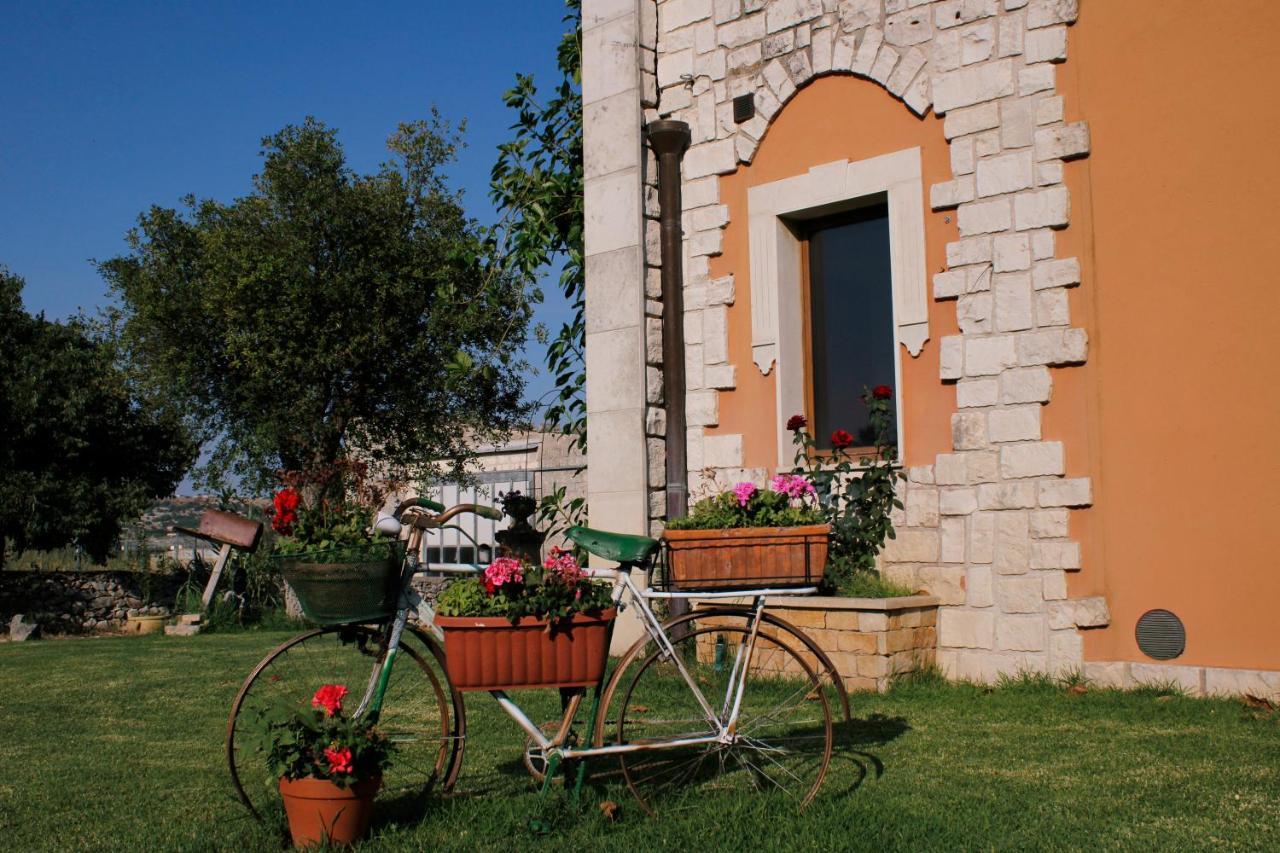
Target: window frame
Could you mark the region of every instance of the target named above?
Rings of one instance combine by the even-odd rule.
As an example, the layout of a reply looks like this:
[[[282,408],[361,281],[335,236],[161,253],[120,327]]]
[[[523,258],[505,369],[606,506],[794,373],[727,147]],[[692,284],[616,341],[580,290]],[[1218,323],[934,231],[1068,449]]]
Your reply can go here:
[[[924,207],[920,147],[916,147],[854,162],[843,160],[816,166],[804,174],[754,186],[748,189],[748,215],[753,361],[764,376],[777,367],[776,382],[778,468],[789,468],[794,462],[794,447],[784,425],[791,413],[812,413],[805,395],[812,394],[805,315],[809,312],[806,242],[803,238],[804,223],[861,206],[869,196],[886,196],[888,204],[894,340],[917,358],[928,338],[928,297],[925,264]],[[896,423],[899,459],[906,457],[901,386],[901,347],[894,345]]]

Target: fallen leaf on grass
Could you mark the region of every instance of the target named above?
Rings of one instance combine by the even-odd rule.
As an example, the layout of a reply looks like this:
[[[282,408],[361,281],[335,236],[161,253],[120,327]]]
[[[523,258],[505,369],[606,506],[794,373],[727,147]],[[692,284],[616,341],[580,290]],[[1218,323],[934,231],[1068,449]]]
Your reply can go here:
[[[613,821],[617,821],[619,807],[617,803],[607,799],[599,804],[600,811],[606,820]]]
[[[651,710],[648,706],[640,705],[633,705],[630,710],[634,713],[646,713]]]
[[[1072,695],[1083,695],[1088,692],[1084,684],[1074,684],[1068,688],[1067,692]]]
[[[1273,711],[1277,710],[1277,706],[1271,700],[1246,693],[1243,696],[1243,700],[1246,705],[1253,708],[1269,711]]]

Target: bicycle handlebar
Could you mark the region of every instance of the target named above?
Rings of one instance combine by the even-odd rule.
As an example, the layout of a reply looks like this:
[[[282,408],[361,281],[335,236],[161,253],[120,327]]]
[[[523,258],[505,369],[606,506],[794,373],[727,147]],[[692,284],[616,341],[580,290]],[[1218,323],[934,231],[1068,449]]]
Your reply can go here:
[[[443,504],[424,497],[415,497],[401,502],[391,515],[380,514],[374,525],[374,529],[383,534],[392,537],[399,536],[403,528],[402,515],[410,509],[423,509],[431,511],[431,515],[424,514],[419,518],[414,519],[413,526],[421,528],[439,528],[454,516],[468,512],[496,521],[502,519],[502,512],[496,508],[472,503],[460,504],[446,510]]]

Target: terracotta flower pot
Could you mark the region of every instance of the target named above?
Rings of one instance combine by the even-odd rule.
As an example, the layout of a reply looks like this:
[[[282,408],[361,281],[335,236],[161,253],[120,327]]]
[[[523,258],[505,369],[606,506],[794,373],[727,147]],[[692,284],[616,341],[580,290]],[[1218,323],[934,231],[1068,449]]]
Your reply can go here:
[[[667,530],[663,536],[668,548],[667,579],[671,588],[685,590],[710,590],[770,586],[811,586],[821,581],[827,560],[830,524],[789,527],[723,529],[713,530]]]
[[[454,690],[501,690],[557,686],[592,686],[602,678],[606,661],[609,630],[617,609],[611,608],[595,614],[576,614],[569,619],[556,622],[548,633],[547,620],[524,617],[513,623],[505,617],[460,617],[436,616],[434,623],[444,631],[448,675]]]
[[[367,832],[371,821],[375,796],[381,785],[381,776],[358,782],[348,788],[342,788],[330,781],[308,777],[295,780],[279,779],[279,788],[284,804],[293,843],[300,848],[327,842],[333,845],[349,845],[361,839]]]

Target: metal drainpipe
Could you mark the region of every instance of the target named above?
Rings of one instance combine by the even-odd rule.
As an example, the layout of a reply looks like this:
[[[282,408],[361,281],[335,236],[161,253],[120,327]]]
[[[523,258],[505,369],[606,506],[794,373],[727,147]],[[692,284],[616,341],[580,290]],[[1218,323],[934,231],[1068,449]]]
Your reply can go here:
[[[666,515],[668,519],[684,517],[687,512],[688,492],[683,319],[681,160],[690,142],[690,129],[687,123],[674,120],[654,120],[647,125],[648,139],[658,159],[658,186],[660,213],[661,282],[662,286],[663,382],[666,411],[665,445],[666,449]]]
[[[691,140],[689,124],[676,120],[655,120],[647,125],[648,138],[658,160],[658,186],[660,213],[660,246],[661,260],[663,355],[663,382],[666,411],[665,446],[666,451],[665,470],[666,519],[683,518],[688,512],[688,488],[683,313],[681,159]],[[670,616],[677,617],[689,612],[688,600],[676,598],[670,600]],[[675,639],[679,639],[686,631],[677,628]]]

